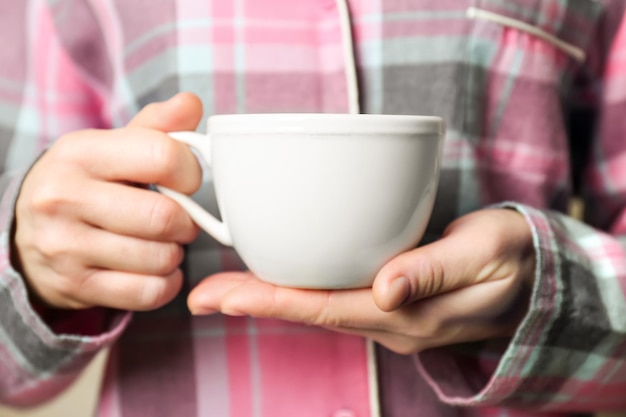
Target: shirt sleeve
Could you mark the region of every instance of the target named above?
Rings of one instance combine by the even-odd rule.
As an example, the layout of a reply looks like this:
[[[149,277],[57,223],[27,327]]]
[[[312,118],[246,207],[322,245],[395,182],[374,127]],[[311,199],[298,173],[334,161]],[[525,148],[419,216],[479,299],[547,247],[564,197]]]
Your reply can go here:
[[[597,97],[598,119],[591,153],[584,175],[585,222],[579,221],[560,213],[537,209],[514,203],[502,204],[524,214],[532,230],[536,257],[535,281],[528,313],[511,340],[487,342],[473,347],[436,349],[419,354],[416,358],[418,367],[440,398],[448,404],[471,406],[510,406],[545,411],[605,411],[626,410],[626,273],[626,18],[621,0],[611,3],[594,43],[590,49],[590,73],[599,74],[591,85]]]
[[[26,0],[13,2],[4,2],[0,8],[0,39],[11,40],[0,47],[0,62],[12,64],[0,66],[0,334],[0,403],[11,405],[32,405],[49,399],[67,387],[100,349],[112,343],[124,329],[129,319],[129,314],[105,309],[96,309],[72,312],[52,311],[44,317],[31,305],[24,281],[11,262],[12,227],[14,223],[14,208],[21,184],[30,166],[55,139],[70,131],[107,126],[106,99],[100,80],[79,67],[55,28],[63,26],[67,30],[73,30],[63,19],[65,15],[54,8],[71,2],[43,2]],[[73,28],[86,37],[74,50],[83,52],[84,58],[93,57],[89,62],[97,62],[93,48],[87,48],[91,34],[79,28]]]

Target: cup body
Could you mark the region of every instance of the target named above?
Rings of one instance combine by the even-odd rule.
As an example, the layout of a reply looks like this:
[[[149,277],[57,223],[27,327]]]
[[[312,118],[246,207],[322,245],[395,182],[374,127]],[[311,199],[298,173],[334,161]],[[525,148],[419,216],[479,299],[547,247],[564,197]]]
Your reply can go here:
[[[438,183],[443,135],[443,120],[433,117],[366,115],[287,114],[283,115],[243,115],[213,116],[209,121],[212,168],[220,213],[232,237],[233,246],[251,271],[264,280],[282,286],[332,289],[370,286],[378,270],[394,256],[417,245],[429,220]]]

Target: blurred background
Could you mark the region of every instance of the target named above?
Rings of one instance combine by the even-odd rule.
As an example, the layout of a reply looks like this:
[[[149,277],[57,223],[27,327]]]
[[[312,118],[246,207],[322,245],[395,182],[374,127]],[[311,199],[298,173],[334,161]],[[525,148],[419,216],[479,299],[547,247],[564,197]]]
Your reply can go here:
[[[31,410],[17,410],[8,408],[0,407],[0,417],[92,417],[94,414],[98,393],[100,388],[103,368],[106,358],[107,351],[102,351],[94,360],[81,376],[77,382],[62,395],[49,403]],[[597,414],[596,417],[626,417],[626,412],[617,414]]]
[[[17,410],[0,406],[0,417],[90,417],[94,415],[98,393],[99,393],[104,365],[106,360],[107,351],[102,351],[95,357],[93,361],[73,386],[68,389],[63,395],[42,406],[27,410]]]

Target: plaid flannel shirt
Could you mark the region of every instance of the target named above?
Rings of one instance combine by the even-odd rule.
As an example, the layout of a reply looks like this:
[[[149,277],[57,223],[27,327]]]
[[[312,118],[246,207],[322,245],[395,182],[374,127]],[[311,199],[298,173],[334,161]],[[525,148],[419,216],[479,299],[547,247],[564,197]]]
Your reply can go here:
[[[511,339],[429,350],[413,356],[401,356],[377,347],[379,398],[370,398],[365,342],[358,338],[283,322],[218,316],[191,318],[184,306],[185,294],[200,278],[219,270],[243,267],[234,253],[204,236],[190,247],[185,261],[187,284],[180,297],[158,311],[133,315],[97,309],[78,313],[61,313],[44,323],[29,303],[24,282],[10,264],[12,209],[22,180],[32,162],[63,133],[86,128],[121,128],[143,105],[188,90],[202,97],[206,114],[256,112],[344,112],[348,110],[340,22],[334,0],[132,0],[0,1],[0,157],[2,199],[0,209],[0,402],[22,406],[43,401],[65,388],[100,348],[116,343],[109,361],[99,409],[100,416],[367,416],[380,407],[383,416],[536,415],[539,411],[563,413],[626,408],[626,23],[624,0],[349,0],[363,113],[440,114],[448,125],[439,193],[427,235],[435,239],[447,224],[464,214],[496,203],[523,212],[532,230],[538,263],[529,312]],[[586,209],[584,223],[566,216],[575,178],[579,182]],[[588,113],[597,115],[588,136],[568,128],[568,114]],[[212,208],[215,203],[209,191],[197,197]]]

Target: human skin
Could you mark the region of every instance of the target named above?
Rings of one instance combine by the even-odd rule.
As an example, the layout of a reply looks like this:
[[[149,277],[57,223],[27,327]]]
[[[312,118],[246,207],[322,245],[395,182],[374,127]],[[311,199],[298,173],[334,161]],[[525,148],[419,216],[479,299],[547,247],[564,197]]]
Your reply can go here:
[[[486,209],[469,214],[458,219],[449,226],[440,240],[399,255],[384,266],[377,276],[372,288],[332,291],[307,290],[278,287],[261,281],[249,272],[223,272],[207,278],[192,291],[188,299],[189,309],[196,314],[211,314],[219,311],[226,314],[281,319],[313,325],[370,338],[398,353],[409,354],[429,348],[464,342],[511,336],[527,311],[534,276],[535,260],[531,231],[522,214],[508,209]]]
[[[13,250],[14,265],[22,272],[33,299],[47,308],[78,309],[99,306],[130,310],[151,310],[166,304],[179,292],[183,280],[179,265],[183,256],[182,245],[195,239],[198,230],[183,209],[163,195],[144,188],[148,184],[160,184],[187,194],[193,193],[201,183],[201,169],[187,147],[169,138],[164,132],[178,130],[194,130],[202,116],[202,106],[198,98],[190,94],[181,94],[166,102],[149,105],[124,129],[76,132],[62,137],[43,155],[26,176],[16,204],[16,222]],[[224,272],[206,278],[189,294],[188,305],[193,314],[222,313],[289,320],[368,337],[399,353],[411,353],[432,347],[509,336],[514,332],[527,310],[534,276],[535,260],[531,231],[522,214],[510,209],[486,209],[465,215],[449,225],[440,240],[399,255],[382,268],[371,288],[335,291],[305,290],[277,287],[261,281],[249,272]]]
[[[184,210],[167,197],[147,189],[144,185],[158,183],[184,193],[193,193],[201,184],[201,170],[189,149],[166,135],[166,131],[195,129],[202,116],[202,103],[193,94],[181,94],[165,102],[152,104],[144,108],[125,128],[113,130],[87,130],[75,132],[59,138],[33,166],[25,178],[16,203],[12,262],[22,273],[34,301],[47,308],[76,309],[100,306],[129,310],[151,310],[164,305],[178,293],[182,283],[182,275],[179,265],[183,257],[182,245],[195,239],[198,229]]]

